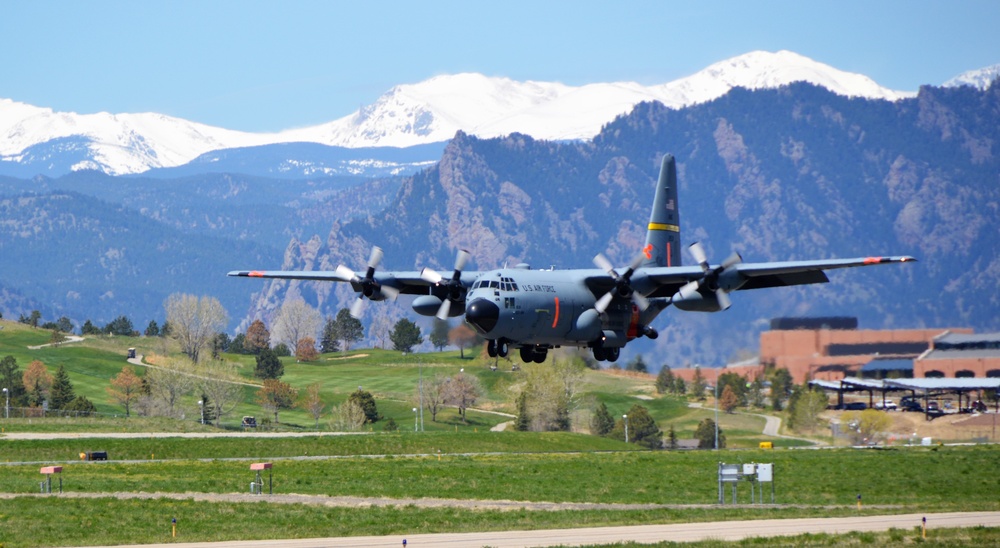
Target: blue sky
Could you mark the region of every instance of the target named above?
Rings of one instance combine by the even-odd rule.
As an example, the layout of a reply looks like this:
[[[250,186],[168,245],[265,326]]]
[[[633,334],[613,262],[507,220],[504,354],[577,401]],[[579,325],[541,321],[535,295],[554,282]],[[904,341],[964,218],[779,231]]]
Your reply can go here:
[[[248,131],[271,131],[326,122],[349,114],[397,84],[417,82],[436,75],[470,71],[522,80],[559,81],[573,86],[593,82],[629,80],[647,84],[664,83],[696,72],[712,63],[751,51],[788,49],[843,70],[866,74],[885,87],[914,91],[922,84],[938,84],[964,71],[1000,63],[1000,0],[928,1],[709,1],[663,2],[625,1],[381,2],[123,1],[5,2],[0,20],[0,97],[61,111],[92,112],[158,112],[212,125]]]

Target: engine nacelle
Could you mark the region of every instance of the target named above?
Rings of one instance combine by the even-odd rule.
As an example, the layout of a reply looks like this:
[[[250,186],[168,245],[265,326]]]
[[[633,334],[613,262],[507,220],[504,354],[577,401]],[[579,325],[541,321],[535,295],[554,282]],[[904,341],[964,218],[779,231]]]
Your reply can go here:
[[[602,321],[599,313],[594,309],[590,309],[583,312],[576,320],[573,327],[567,335],[566,338],[570,340],[581,341],[592,341],[600,336],[602,328]]]
[[[412,304],[412,309],[420,315],[434,317],[437,313],[443,301],[439,298],[433,295],[424,295],[415,298]],[[452,302],[449,311],[449,317],[456,317],[465,314],[465,302]]]
[[[715,293],[711,293],[707,296],[701,293],[693,292],[688,295],[675,295],[672,301],[673,305],[680,310],[702,312],[717,312],[723,310]]]

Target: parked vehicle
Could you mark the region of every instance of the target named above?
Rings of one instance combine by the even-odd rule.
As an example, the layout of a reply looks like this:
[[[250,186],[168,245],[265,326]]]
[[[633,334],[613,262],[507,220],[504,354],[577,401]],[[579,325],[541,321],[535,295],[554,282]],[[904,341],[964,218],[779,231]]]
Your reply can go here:
[[[893,400],[889,399],[879,400],[875,402],[874,407],[875,409],[880,410],[893,411],[897,410],[897,405]]]

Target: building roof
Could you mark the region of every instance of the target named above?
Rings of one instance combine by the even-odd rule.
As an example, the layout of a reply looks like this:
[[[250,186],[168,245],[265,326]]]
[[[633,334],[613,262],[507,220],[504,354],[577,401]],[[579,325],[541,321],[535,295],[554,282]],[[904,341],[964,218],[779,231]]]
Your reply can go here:
[[[1000,333],[966,334],[947,332],[935,338],[935,346],[940,345],[991,345],[1000,346]]]
[[[856,391],[861,390],[883,390],[944,391],[962,391],[986,389],[1000,390],[1000,378],[976,378],[972,377],[962,378],[927,378],[905,379],[888,379],[884,380],[849,377],[839,381],[826,381],[816,380],[810,381],[810,385],[829,390]]]
[[[860,371],[862,373],[898,371],[913,371],[913,360],[909,359],[876,359],[869,362],[862,367]]]

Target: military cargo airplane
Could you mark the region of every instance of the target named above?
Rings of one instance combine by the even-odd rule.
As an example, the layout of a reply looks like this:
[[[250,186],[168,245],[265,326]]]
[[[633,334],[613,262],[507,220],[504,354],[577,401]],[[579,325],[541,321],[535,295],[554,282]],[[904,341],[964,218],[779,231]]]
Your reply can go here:
[[[716,312],[730,308],[733,291],[829,282],[825,270],[915,261],[911,256],[900,256],[758,263],[745,263],[737,252],[716,265],[710,264],[699,242],[688,247],[697,265],[682,266],[675,158],[666,154],[662,162],[644,247],[622,271],[600,253],[592,260],[599,269],[533,270],[526,265],[480,272],[464,272],[469,253],[460,249],[450,278],[426,268],[418,272],[377,272],[384,252],[375,246],[362,276],[342,264],[334,271],[232,271],[228,276],[347,282],[359,294],[350,311],[359,318],[365,300],[394,300],[399,294],[416,295],[411,306],[418,314],[443,318],[462,316],[487,342],[488,355],[506,357],[512,348],[518,348],[522,361],[543,363],[549,349],[565,346],[589,347],[597,361],[616,361],[624,345],[640,336],[655,339],[659,334],[650,324],[668,305],[686,311]]]

